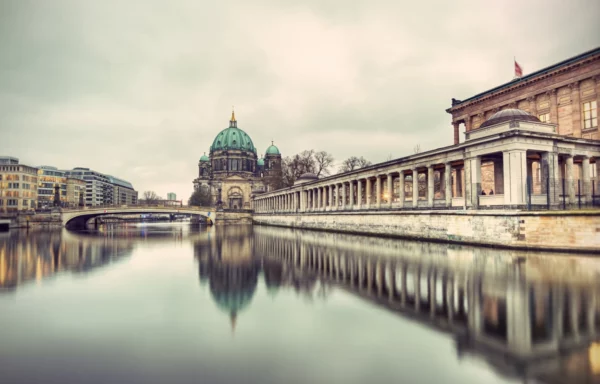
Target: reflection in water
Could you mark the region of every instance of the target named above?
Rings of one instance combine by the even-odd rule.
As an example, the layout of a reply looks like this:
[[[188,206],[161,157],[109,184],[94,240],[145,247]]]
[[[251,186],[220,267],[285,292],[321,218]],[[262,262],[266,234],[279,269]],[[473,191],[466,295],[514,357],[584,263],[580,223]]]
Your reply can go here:
[[[38,281],[64,271],[81,272],[87,272],[127,256],[131,254],[134,246],[134,239],[118,239],[113,236],[109,237],[89,236],[81,235],[76,239],[70,234],[59,229],[51,230],[14,230],[0,235],[0,292],[13,290],[18,286],[34,280]]]
[[[249,305],[256,288],[259,268],[264,272],[265,284],[271,291],[287,286],[311,296],[318,285],[322,291],[341,289],[402,316],[409,317],[440,331],[455,334],[458,356],[470,355],[483,358],[498,371],[509,376],[550,378],[555,376],[583,380],[598,374],[598,344],[592,343],[600,330],[600,304],[597,299],[600,286],[596,260],[556,254],[546,256],[522,252],[409,241],[369,238],[345,234],[335,234],[258,226],[254,227],[217,227],[214,234],[196,241],[195,254],[200,266],[200,280],[210,280],[210,290],[219,307],[230,314],[234,326],[237,314]],[[559,358],[563,352],[588,347],[588,353]]]
[[[6,320],[0,328],[0,340],[11,348],[0,348],[0,371],[6,372],[8,382],[69,382],[69,371],[45,364],[49,352],[86,374],[90,382],[163,382],[189,375],[189,383],[207,375],[217,382],[345,382],[428,382],[424,377],[440,382],[489,382],[473,373],[474,360],[497,382],[528,382],[531,378],[550,383],[600,382],[600,345],[599,260],[571,255],[531,253],[269,227],[235,226],[200,228],[178,225],[108,226],[92,232],[45,231],[13,231],[0,235],[0,286],[4,292],[21,292],[15,288],[53,276],[57,282],[52,290],[61,300],[44,306],[44,286],[34,284],[21,295],[0,295],[0,305]],[[75,286],[61,283],[66,272],[92,272],[93,279],[78,279]],[[37,318],[48,331],[32,336],[28,330]],[[20,371],[24,355],[36,370]],[[149,374],[140,375],[140,363]],[[410,361],[412,355],[421,356],[419,361]],[[115,268],[103,268],[118,260]],[[222,325],[227,317],[231,329]]]

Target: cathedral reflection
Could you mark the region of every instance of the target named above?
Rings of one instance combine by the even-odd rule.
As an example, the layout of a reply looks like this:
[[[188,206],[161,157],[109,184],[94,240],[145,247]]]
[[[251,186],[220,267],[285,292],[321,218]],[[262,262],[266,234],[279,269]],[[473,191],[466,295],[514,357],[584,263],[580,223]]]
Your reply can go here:
[[[318,286],[322,292],[332,289],[340,289],[399,315],[409,317],[440,331],[455,335],[458,356],[471,355],[482,357],[493,367],[511,376],[539,376],[551,370],[564,372],[564,352],[590,347],[589,360],[593,367],[599,354],[596,342],[600,333],[600,304],[597,299],[600,289],[596,261],[567,255],[546,256],[521,252],[386,239],[268,227],[233,226],[215,228],[215,232],[196,242],[195,255],[199,262],[200,280],[209,283],[210,291],[218,307],[230,315],[233,327],[239,313],[248,307],[257,288],[259,274],[263,274],[265,287],[272,295],[281,289],[291,289],[308,296],[315,294]],[[547,359],[557,360],[548,366]]]

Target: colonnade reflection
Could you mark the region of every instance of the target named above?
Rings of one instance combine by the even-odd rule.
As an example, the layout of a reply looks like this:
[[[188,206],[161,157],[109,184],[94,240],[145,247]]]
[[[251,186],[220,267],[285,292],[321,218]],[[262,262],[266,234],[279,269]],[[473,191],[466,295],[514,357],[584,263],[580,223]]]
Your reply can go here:
[[[503,371],[512,370],[513,375],[526,369],[529,374],[548,373],[547,359],[561,359],[562,353],[594,345],[600,334],[600,283],[596,281],[600,265],[594,258],[582,258],[571,255],[546,255],[521,252],[367,237],[352,235],[258,226],[254,227],[217,227],[210,236],[196,244],[196,257],[200,260],[200,281],[209,280],[213,297],[220,307],[231,312],[234,319],[238,312],[249,305],[262,270],[267,287],[287,287],[312,294],[316,285],[332,289],[341,289],[404,317],[413,319],[436,330],[455,335],[458,355],[475,354]],[[600,359],[593,356],[596,366],[600,367]],[[557,362],[552,369],[561,366]]]

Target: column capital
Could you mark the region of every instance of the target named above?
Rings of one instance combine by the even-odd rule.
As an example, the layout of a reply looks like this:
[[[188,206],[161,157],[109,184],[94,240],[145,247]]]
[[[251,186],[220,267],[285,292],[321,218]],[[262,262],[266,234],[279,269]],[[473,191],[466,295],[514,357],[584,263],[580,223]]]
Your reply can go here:
[[[526,98],[528,99],[525,99],[530,103],[531,103],[535,102],[536,98],[535,94],[534,96],[530,96]]]
[[[554,89],[549,90],[544,93],[548,96],[555,96],[557,92],[557,89],[554,88]]]

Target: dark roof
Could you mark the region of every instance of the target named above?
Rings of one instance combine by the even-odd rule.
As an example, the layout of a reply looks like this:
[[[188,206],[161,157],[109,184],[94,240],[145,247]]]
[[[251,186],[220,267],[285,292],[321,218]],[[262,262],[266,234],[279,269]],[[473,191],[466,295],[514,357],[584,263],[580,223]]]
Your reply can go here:
[[[538,118],[530,114],[525,111],[518,109],[505,109],[494,114],[478,128],[482,128],[493,125],[508,121],[526,121],[541,122]]]
[[[483,96],[515,85],[519,83],[524,82],[557,69],[563,66],[565,66],[595,55],[600,54],[600,47],[596,48],[565,60],[522,77],[514,80],[473,96],[464,100],[459,100],[453,99],[452,103],[452,107],[458,106],[460,105],[479,98]]]

